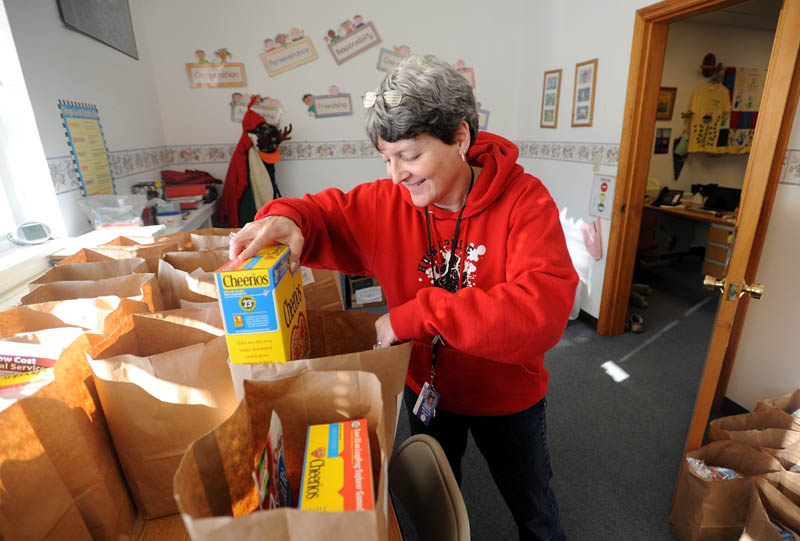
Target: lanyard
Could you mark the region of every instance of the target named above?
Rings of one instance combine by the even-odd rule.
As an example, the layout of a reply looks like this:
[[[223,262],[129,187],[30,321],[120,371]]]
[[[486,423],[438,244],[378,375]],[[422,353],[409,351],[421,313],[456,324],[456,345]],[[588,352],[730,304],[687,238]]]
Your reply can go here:
[[[442,276],[436,276],[435,265],[433,260],[434,248],[432,242],[429,212],[427,205],[425,209],[426,225],[430,257],[431,259],[431,269],[434,280],[435,287],[440,287],[444,288],[439,279]],[[453,267],[455,257],[455,253],[462,216],[466,205],[466,197],[457,218],[449,259],[448,257],[447,272],[449,273]],[[438,345],[443,342],[442,336],[437,334],[432,341],[431,377],[430,384],[432,388],[433,386]],[[459,268],[456,273],[456,291],[460,290],[461,280],[461,272]],[[471,177],[467,195],[470,193],[474,183],[474,171],[470,165]]]
[[[453,266],[462,216],[466,205],[466,197],[457,217],[453,240],[451,244],[451,250],[446,269],[449,274]],[[432,242],[430,220],[428,206],[425,209],[426,226],[429,252],[431,259],[431,269],[435,287],[442,287],[441,282],[437,284],[441,276],[436,276],[435,266],[433,260],[434,248]],[[470,165],[471,178],[467,196],[473,187],[474,179],[474,171]],[[457,277],[456,290],[460,289],[461,277],[461,273],[459,269],[456,273]]]

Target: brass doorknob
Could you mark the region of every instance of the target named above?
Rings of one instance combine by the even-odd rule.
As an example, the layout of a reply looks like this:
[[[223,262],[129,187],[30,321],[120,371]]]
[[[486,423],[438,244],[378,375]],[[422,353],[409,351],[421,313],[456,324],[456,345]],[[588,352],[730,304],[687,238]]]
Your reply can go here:
[[[703,282],[703,287],[708,290],[714,290],[715,288],[719,288],[720,292],[724,292],[725,282],[725,278],[719,280],[715,277],[710,275],[706,275]]]
[[[755,283],[751,285],[743,284],[742,289],[740,296],[745,294],[745,293],[749,294],[751,298],[757,300],[761,298],[764,290],[763,284]]]

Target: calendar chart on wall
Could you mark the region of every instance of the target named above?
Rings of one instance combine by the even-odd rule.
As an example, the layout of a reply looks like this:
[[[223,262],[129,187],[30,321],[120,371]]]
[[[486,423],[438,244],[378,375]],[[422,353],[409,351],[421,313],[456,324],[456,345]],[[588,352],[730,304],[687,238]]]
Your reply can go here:
[[[108,150],[104,137],[97,107],[90,104],[67,101],[58,102],[66,135],[81,183],[83,194],[87,196],[115,193],[113,177],[111,170]]]

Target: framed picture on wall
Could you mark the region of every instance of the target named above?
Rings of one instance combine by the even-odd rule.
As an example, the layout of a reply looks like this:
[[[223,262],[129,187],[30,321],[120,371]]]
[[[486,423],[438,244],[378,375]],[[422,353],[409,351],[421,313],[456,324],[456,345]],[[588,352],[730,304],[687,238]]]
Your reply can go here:
[[[595,89],[597,74],[598,59],[597,58],[576,64],[571,125],[574,127],[592,126],[595,95]]]
[[[658,96],[656,112],[656,120],[671,120],[673,115],[673,111],[676,97],[677,89],[676,87],[661,87]]]
[[[545,128],[556,128],[558,114],[562,69],[557,69],[544,72],[544,76],[542,102],[541,110],[540,127]]]

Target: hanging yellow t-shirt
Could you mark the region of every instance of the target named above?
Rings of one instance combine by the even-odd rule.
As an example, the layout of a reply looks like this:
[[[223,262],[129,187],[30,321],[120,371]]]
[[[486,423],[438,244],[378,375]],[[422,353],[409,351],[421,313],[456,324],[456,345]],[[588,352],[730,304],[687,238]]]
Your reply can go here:
[[[731,106],[728,89],[720,83],[709,82],[697,87],[692,96],[690,107],[692,118],[690,127],[689,152],[723,153],[728,152],[728,131]]]

